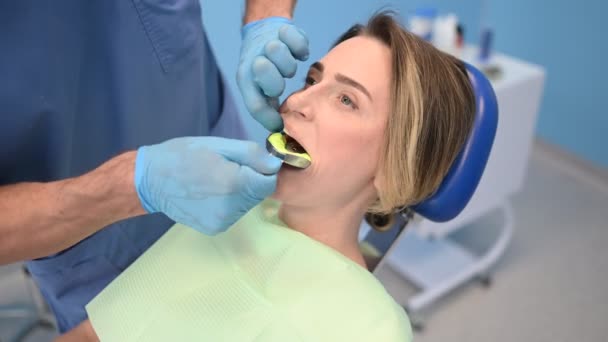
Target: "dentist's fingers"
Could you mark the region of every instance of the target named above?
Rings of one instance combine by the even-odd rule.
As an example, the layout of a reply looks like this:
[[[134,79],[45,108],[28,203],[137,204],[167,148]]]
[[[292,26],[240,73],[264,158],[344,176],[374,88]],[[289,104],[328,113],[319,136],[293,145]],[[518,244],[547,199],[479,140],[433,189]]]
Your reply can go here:
[[[283,122],[277,110],[278,106],[278,100],[264,96],[258,85],[251,77],[247,76],[253,73],[251,64],[242,64],[237,71],[237,83],[243,97],[244,103],[247,109],[255,119],[267,129],[274,132],[282,130],[283,126]]]
[[[294,57],[301,61],[307,60],[309,56],[309,44],[308,39],[303,31],[292,25],[283,25],[279,30],[279,38],[289,49]]]
[[[243,191],[247,198],[251,200],[251,207],[255,206],[261,201],[275,192],[277,180],[277,175],[262,175],[256,172],[249,167],[243,166],[240,171],[240,178],[243,182],[244,186]]]
[[[281,95],[285,88],[285,80],[275,65],[267,58],[263,56],[257,56],[253,62],[252,70],[255,81],[264,94],[269,97],[277,97]]]
[[[255,142],[214,137],[213,139],[219,142],[211,145],[215,146],[212,150],[221,155],[228,160],[243,166],[247,166],[261,174],[269,175],[277,173],[282,164],[281,160],[269,154],[269,152]]]
[[[291,52],[288,47],[284,43],[279,40],[272,40],[265,45],[264,52],[265,56],[275,65],[283,77],[291,78],[295,75],[297,68],[297,64],[296,59],[292,56]]]

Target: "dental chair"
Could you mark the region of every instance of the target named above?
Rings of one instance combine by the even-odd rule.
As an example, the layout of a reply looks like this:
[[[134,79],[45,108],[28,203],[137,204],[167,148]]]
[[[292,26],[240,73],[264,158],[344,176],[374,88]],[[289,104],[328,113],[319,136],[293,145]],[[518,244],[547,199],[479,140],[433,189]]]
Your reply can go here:
[[[389,232],[380,233],[367,229],[369,233],[364,239],[374,247],[378,246],[378,235],[390,234],[388,246],[375,249],[386,250],[385,254],[380,253],[375,263],[370,266],[370,270],[376,273],[384,263],[389,263],[392,268],[421,290],[403,305],[410,316],[413,327],[418,330],[422,329],[422,321],[418,318],[419,311],[457,287],[474,278],[481,278],[486,285],[490,285],[489,268],[504,251],[511,237],[512,225],[512,214],[509,206],[505,206],[505,223],[499,237],[491,248],[482,256],[478,256],[452,241],[440,229],[432,232],[417,230],[417,223],[424,219],[436,222],[446,222],[456,217],[466,206],[473,195],[482,176],[489,157],[496,132],[498,120],[498,107],[495,93],[488,79],[477,68],[465,63],[473,87],[476,100],[476,114],[472,130],[468,139],[439,188],[431,197],[412,207],[404,208],[387,222],[368,222],[373,225],[399,226]]]

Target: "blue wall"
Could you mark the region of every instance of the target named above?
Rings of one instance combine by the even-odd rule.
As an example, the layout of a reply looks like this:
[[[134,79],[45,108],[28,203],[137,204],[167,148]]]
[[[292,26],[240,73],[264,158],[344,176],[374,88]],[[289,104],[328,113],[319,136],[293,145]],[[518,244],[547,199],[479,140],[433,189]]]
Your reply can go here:
[[[608,86],[607,87],[608,73],[605,64],[608,60],[608,40],[606,36],[605,17],[608,13],[608,2],[594,1],[579,2],[559,0],[543,0],[537,1],[511,0],[509,1],[492,1],[489,13],[490,21],[497,32],[496,46],[502,51],[544,66],[547,71],[547,79],[537,132],[539,136],[604,168],[608,168],[608,118],[606,106],[602,101],[607,98]]]
[[[301,65],[295,78],[288,82],[287,94],[301,85],[305,70],[311,62],[323,56],[335,38],[354,22],[362,22],[374,11],[384,6],[397,10],[404,19],[416,6],[432,4],[443,13],[454,12],[461,18],[466,28],[467,41],[476,44],[481,20],[490,24],[495,31],[495,46],[497,50],[544,66],[547,71],[547,81],[537,131],[539,136],[582,158],[608,168],[608,116],[601,102],[607,91],[608,72],[602,61],[608,61],[608,39],[601,24],[608,13],[608,2],[586,1],[584,5],[572,1],[558,0],[506,0],[485,0],[389,1],[303,0],[298,3],[295,22],[308,33],[311,45],[311,57],[309,61]],[[240,36],[239,30],[244,1],[240,0],[223,1],[203,1],[203,18],[214,50],[235,94],[251,138],[261,143],[266,135],[265,131],[247,115],[238,94],[234,77],[239,56]]]

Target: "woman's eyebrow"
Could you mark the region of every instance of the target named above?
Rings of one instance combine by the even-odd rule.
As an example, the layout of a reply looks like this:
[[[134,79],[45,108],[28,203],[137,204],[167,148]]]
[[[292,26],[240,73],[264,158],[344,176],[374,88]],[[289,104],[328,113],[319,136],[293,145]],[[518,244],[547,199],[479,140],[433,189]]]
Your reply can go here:
[[[371,95],[367,89],[361,84],[354,80],[342,74],[338,73],[335,76],[336,81],[349,85],[361,91],[362,92],[373,102]]]
[[[324,68],[324,65],[320,62],[316,61],[318,62],[314,62],[310,67],[310,69],[316,69],[320,72],[323,72]]]
[[[342,74],[338,73],[335,76],[336,81],[346,84],[355,88],[362,92],[373,102],[372,96],[369,92],[363,85],[356,81]],[[319,61],[313,63],[310,67],[310,69],[315,69],[322,73],[324,70],[324,65]]]

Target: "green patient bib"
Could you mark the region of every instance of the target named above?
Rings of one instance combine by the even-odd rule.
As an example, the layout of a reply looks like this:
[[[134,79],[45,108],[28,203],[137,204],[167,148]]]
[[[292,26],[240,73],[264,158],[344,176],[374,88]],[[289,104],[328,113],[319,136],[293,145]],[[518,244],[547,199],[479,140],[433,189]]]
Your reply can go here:
[[[164,341],[236,341],[276,342],[295,341],[357,341],[374,342],[411,341],[411,328],[406,314],[371,273],[336,251],[284,225],[277,217],[278,202],[266,200],[248,213],[226,232],[212,237],[204,235],[178,223],[86,306],[90,320],[101,341]]]

